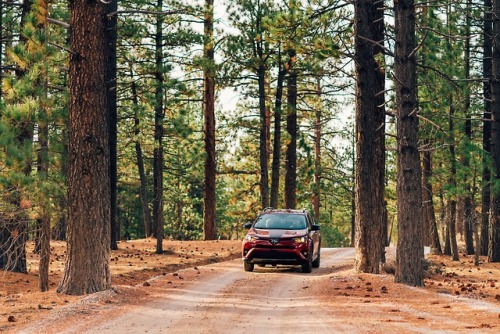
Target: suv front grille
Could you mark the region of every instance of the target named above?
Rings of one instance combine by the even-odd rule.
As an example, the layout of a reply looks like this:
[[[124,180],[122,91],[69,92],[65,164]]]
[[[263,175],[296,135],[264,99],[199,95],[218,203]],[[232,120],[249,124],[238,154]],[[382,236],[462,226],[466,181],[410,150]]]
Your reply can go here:
[[[297,257],[294,253],[284,252],[274,252],[270,251],[260,252],[256,250],[257,251],[253,251],[252,258],[259,259],[277,259],[282,260],[280,259],[289,260],[293,260],[297,259]]]

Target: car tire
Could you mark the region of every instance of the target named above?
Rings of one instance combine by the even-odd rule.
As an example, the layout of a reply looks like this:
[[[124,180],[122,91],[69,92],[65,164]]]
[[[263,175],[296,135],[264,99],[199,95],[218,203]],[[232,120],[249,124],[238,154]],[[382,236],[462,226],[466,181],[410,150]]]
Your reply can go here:
[[[312,267],[315,268],[319,268],[320,266],[320,250],[318,250],[317,258],[312,262]]]
[[[304,263],[301,265],[303,274],[304,273],[311,273],[312,271],[312,253],[311,253],[309,258],[306,263]]]
[[[252,272],[254,269],[254,265],[255,264],[251,263],[244,262],[244,270],[248,272]]]

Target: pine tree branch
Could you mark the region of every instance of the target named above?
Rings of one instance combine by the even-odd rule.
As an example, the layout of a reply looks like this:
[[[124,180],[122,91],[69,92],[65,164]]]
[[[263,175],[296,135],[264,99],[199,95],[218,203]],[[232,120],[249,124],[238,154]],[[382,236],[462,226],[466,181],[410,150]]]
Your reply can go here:
[[[393,52],[389,49],[384,46],[384,45],[380,43],[367,38],[362,36],[358,36],[359,38],[375,45],[383,49],[385,54],[390,56],[393,57],[395,56]]]
[[[180,14],[184,13],[185,14],[189,14],[187,11],[183,10],[160,11],[158,11],[138,10],[125,10],[121,11],[117,11],[107,14],[108,18],[110,18],[116,15],[125,14],[141,14],[160,15],[169,15]]]
[[[63,46],[61,46],[57,44],[50,42],[48,42],[48,44],[55,47],[59,49],[67,52],[71,54],[72,55],[77,55],[76,53],[69,49]]]
[[[460,87],[455,81],[455,80],[446,74],[442,72],[435,68],[428,66],[422,64],[417,62],[417,67],[419,67],[430,70],[435,72],[450,82],[455,86],[458,88],[460,88]]]
[[[425,34],[418,46],[414,48],[410,54],[409,53],[408,58],[410,58],[414,56],[414,55],[421,47],[425,41],[428,35],[429,31],[427,30],[425,33]]]
[[[67,29],[71,28],[70,27],[70,24],[69,24],[65,22],[49,18],[47,18],[47,21],[50,23],[61,26]]]

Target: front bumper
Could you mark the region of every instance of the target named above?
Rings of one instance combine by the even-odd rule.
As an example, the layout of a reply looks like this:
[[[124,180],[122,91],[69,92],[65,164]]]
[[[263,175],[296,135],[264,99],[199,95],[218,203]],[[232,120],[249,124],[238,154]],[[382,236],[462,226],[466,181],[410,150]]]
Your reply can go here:
[[[257,264],[301,264],[307,262],[310,256],[308,243],[296,244],[292,242],[281,242],[276,245],[269,245],[264,241],[243,245],[243,249],[242,260],[248,263]]]

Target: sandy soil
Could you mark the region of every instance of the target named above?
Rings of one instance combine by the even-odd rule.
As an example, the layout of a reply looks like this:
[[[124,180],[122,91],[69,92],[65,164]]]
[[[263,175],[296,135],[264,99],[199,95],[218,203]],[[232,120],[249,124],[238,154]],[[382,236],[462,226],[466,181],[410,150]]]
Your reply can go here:
[[[484,263],[475,268],[472,258],[464,256],[456,263],[446,257],[429,256],[431,262],[425,288],[415,288],[395,283],[391,274],[374,275],[353,273],[352,267],[354,251],[350,249],[323,249],[321,267],[310,274],[302,274],[297,267],[258,268],[252,273],[243,272],[240,259],[206,265],[201,264],[239,256],[239,241],[199,242],[168,242],[170,253],[162,256],[153,254],[154,239],[120,244],[120,253],[111,265],[123,264],[113,269],[115,286],[112,290],[83,297],[63,296],[51,291],[44,294],[36,292],[34,273],[24,277],[15,275],[15,280],[9,280],[10,276],[4,274],[4,282],[0,284],[0,332],[17,333],[182,333],[295,333],[302,332],[335,333],[498,333],[500,329],[500,264]],[[176,267],[182,259],[184,268]],[[15,322],[9,322],[8,317],[15,317]],[[138,262],[126,262],[136,257]],[[155,257],[159,257],[164,261],[158,262]],[[171,259],[175,264],[166,264]]]
[[[122,298],[126,301],[126,293],[118,295],[118,291],[135,291],[136,287],[140,287],[153,277],[166,275],[182,269],[236,258],[240,257],[241,241],[177,241],[165,240],[163,244],[164,254],[160,255],[155,253],[156,239],[143,239],[119,242],[117,251],[112,251],[110,265],[114,290],[89,296],[74,296],[62,295],[55,292],[64,270],[65,254],[65,242],[51,241],[50,284],[50,291],[42,293],[38,291],[38,255],[33,253],[33,243],[28,244],[27,255],[29,274],[17,274],[0,271],[0,332],[17,333],[19,328],[35,321],[66,307],[74,307],[75,303],[88,305],[92,308],[104,299],[104,304],[108,306],[112,305]],[[139,296],[143,296],[143,292],[138,292]],[[133,301],[138,300],[134,296]]]

